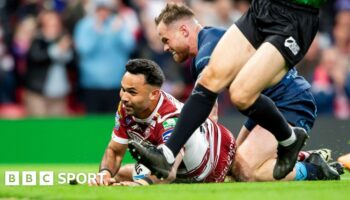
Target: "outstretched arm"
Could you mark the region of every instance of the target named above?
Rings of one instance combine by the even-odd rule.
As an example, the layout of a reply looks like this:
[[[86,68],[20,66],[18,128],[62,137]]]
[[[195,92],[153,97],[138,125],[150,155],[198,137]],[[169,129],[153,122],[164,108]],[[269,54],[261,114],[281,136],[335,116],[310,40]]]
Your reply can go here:
[[[239,133],[236,141],[237,147],[239,147],[245,140],[248,136],[250,132],[245,126],[242,126],[242,127]]]
[[[217,99],[213,107],[209,116],[209,118],[215,122],[218,122],[218,102]]]
[[[111,140],[108,145],[106,149],[100,165],[99,173],[103,173],[103,176],[97,176],[95,182],[91,183],[91,185],[110,185],[114,182],[112,178],[119,171],[121,164],[123,158],[127,148],[127,145],[125,144],[118,143],[112,140]]]

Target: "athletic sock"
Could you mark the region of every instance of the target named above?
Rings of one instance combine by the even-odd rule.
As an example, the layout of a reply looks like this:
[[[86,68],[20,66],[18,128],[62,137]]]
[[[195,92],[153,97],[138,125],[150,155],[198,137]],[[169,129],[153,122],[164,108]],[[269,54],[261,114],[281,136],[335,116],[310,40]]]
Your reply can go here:
[[[302,180],[319,180],[319,175],[320,177],[319,171],[317,166],[310,163],[304,162],[304,161],[302,162],[297,162],[295,166],[296,169],[296,173],[295,180],[299,181]]]
[[[294,143],[296,140],[296,136],[293,130],[291,130],[292,132],[290,137],[285,140],[281,141],[279,141],[279,144],[285,147],[290,145]]]
[[[239,111],[253,120],[258,124],[272,133],[280,144],[281,141],[283,146],[287,146],[293,143],[296,139],[294,134],[292,130],[289,126],[287,122],[274,103],[270,98],[262,94],[258,98],[250,107],[245,110]]]
[[[164,144],[160,145],[157,147],[160,149],[162,149],[163,153],[163,154],[165,157],[168,163],[170,164],[174,163],[175,159],[175,157],[171,150]]]
[[[295,178],[293,178],[297,181],[306,180],[307,178],[307,174],[308,176],[306,165],[305,167],[304,162],[297,162],[295,166],[296,172]]]
[[[172,152],[175,158],[183,146],[191,136],[194,131],[206,120],[210,113],[216,101],[218,94],[210,91],[203,86],[198,83],[193,90],[191,95],[183,107],[174,130],[169,139],[166,143],[166,145]]]

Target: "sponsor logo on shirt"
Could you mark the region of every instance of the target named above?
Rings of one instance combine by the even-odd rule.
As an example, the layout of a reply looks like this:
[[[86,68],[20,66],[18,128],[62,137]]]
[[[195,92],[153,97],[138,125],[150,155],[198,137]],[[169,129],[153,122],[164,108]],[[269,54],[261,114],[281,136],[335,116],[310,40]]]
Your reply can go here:
[[[164,129],[167,129],[175,127],[176,123],[178,118],[172,118],[168,119],[162,123]]]
[[[171,134],[173,131],[173,129],[169,130],[163,133],[162,136],[164,142],[165,142],[169,139]]]
[[[294,55],[297,55],[300,50],[300,48],[295,39],[291,36],[290,37],[286,39],[284,43],[285,47],[289,48]]]
[[[129,125],[132,121],[130,117],[128,117],[125,119],[126,125]]]

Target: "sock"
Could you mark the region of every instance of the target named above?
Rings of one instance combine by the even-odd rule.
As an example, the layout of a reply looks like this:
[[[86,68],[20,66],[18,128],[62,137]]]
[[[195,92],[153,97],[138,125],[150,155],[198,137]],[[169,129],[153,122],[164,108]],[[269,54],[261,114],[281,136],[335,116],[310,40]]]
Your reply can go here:
[[[296,139],[292,135],[292,130],[289,126],[287,122],[274,103],[270,98],[262,94],[258,98],[250,107],[245,110],[239,111],[253,120],[258,124],[272,133],[279,142],[284,142],[284,144],[288,144],[293,143]]]
[[[295,166],[296,170],[296,174],[294,179],[297,181],[306,180],[307,178],[307,173],[308,175],[306,167],[304,164],[304,162],[297,162]]]
[[[174,130],[169,139],[166,143],[166,145],[172,152],[175,157],[183,146],[191,136],[194,131],[206,120],[210,113],[216,101],[218,94],[214,93],[207,89],[203,86],[198,83],[193,90],[191,95],[183,107]]]
[[[319,180],[319,171],[316,165],[310,164],[312,163],[302,162],[297,162],[295,166],[296,170],[296,173],[295,180],[299,181],[300,180]]]
[[[162,144],[157,147],[163,150],[163,154],[165,157],[168,163],[170,164],[174,163],[175,159],[174,154],[172,152],[166,145]]]
[[[290,145],[294,143],[296,140],[296,136],[293,130],[292,131],[291,136],[287,139],[283,141],[279,141],[279,144],[285,147]]]

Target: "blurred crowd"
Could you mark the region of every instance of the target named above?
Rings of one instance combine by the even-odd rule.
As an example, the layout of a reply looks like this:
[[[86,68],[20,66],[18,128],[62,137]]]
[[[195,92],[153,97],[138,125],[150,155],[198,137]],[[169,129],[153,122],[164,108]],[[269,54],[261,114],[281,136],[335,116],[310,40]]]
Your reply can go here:
[[[167,79],[163,89],[183,101],[188,97],[194,83],[190,74],[190,62],[179,64],[174,62],[170,54],[163,52],[163,46],[157,35],[154,20],[167,2],[184,2],[192,8],[202,25],[227,28],[232,24],[249,8],[250,0],[92,0],[0,0],[0,117],[49,116],[60,116],[90,114],[114,113],[119,99],[120,81],[124,71],[124,66],[129,59],[139,57],[151,59],[158,63],[164,71]],[[329,0],[320,13],[320,30],[304,59],[298,65],[299,72],[311,83],[320,114],[329,114],[341,119],[350,119],[350,0]],[[221,114],[234,111],[225,93],[219,97]]]

